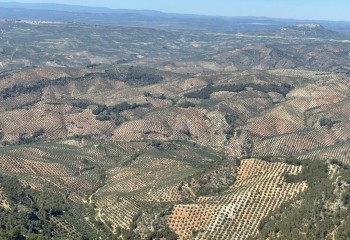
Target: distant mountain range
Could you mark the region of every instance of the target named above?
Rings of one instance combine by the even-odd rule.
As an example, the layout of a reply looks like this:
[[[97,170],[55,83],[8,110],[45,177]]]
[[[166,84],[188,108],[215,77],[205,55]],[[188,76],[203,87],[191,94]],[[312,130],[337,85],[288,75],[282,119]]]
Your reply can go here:
[[[350,34],[350,22],[339,22],[311,20],[277,19],[265,17],[235,17],[209,16],[186,14],[164,13],[159,11],[147,10],[139,10],[117,9],[58,4],[46,3],[29,3],[7,2],[0,2],[0,18],[5,19],[51,21],[57,21],[94,24],[139,27],[144,27],[162,29],[178,29],[235,33],[240,32],[263,31],[280,29],[284,27],[300,24],[320,24],[329,29],[345,34]]]
[[[24,9],[43,10],[64,11],[68,12],[91,13],[139,13],[143,15],[156,16],[164,15],[164,13],[158,11],[148,10],[139,10],[117,9],[113,9],[102,7],[93,7],[74,5],[61,4],[51,3],[30,3],[8,2],[0,2],[0,7],[3,8],[11,8]]]

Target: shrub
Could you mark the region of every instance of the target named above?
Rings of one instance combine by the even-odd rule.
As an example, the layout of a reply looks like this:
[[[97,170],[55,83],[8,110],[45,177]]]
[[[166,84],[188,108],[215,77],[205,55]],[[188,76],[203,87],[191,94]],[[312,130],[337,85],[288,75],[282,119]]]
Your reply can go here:
[[[104,111],[107,111],[108,109],[109,108],[105,105],[98,105],[97,108],[92,111],[92,112],[94,115],[98,115]]]
[[[125,82],[129,85],[140,86],[144,86],[153,84],[158,83],[163,81],[163,77],[161,75],[157,74],[156,70],[149,68],[145,68],[130,66],[125,77],[121,80]]]
[[[143,96],[144,95],[146,97],[152,97],[152,94],[149,92],[144,92]]]
[[[195,104],[191,102],[187,101],[185,101],[179,104],[177,105],[182,108],[195,107]]]
[[[209,99],[211,93],[221,91],[235,92],[239,92],[243,91],[248,87],[249,87],[255,90],[267,93],[268,92],[276,92],[281,94],[284,96],[293,89],[293,86],[288,84],[276,85],[278,84],[260,84],[249,83],[245,84],[236,84],[228,85],[214,86],[211,84],[209,84],[205,87],[199,90],[185,94],[184,96],[188,98],[194,98]]]
[[[158,98],[162,100],[165,100],[166,98],[164,94],[162,93]]]
[[[70,104],[74,107],[80,108],[82,109],[86,109],[90,104],[90,102],[86,101],[76,101],[78,102],[73,102]]]
[[[111,120],[111,117],[108,115],[107,115],[101,114],[103,115],[98,115],[96,116],[96,120],[103,121],[107,121]]]
[[[329,118],[324,117],[319,120],[319,125],[323,127],[324,126],[328,128],[329,129],[333,127],[331,126],[333,126],[335,122],[333,121]]]
[[[32,138],[36,138],[43,135],[45,132],[46,131],[42,128],[40,128],[40,129],[36,131],[32,134]]]
[[[21,134],[19,138],[19,142],[17,143],[22,144],[27,144],[38,141],[38,138],[44,134],[45,132],[46,131],[42,128],[38,129],[40,130],[35,131],[32,135],[33,136],[27,137],[25,137],[24,134]]]

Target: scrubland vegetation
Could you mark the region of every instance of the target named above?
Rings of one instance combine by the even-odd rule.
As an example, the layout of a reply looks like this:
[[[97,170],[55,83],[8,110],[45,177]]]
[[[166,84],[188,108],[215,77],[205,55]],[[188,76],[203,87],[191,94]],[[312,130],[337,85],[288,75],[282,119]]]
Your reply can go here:
[[[350,100],[349,49],[348,38],[321,27],[314,29],[296,26],[256,33],[239,34],[105,26],[99,25],[10,21],[1,22],[0,71],[0,239],[145,239],[149,240],[168,239],[349,239],[350,210]]]

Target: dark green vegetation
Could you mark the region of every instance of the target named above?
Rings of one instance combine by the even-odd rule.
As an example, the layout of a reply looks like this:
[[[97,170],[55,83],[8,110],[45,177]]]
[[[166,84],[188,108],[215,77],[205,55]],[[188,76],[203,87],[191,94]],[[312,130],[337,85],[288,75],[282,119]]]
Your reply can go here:
[[[148,235],[146,239],[148,240],[159,239],[163,239],[161,238],[168,240],[176,240],[180,237],[177,234],[172,231],[167,227],[165,229],[159,230],[152,233]]]
[[[100,235],[108,239],[111,235],[104,225],[98,222],[93,222],[95,227],[93,228],[80,219],[94,212],[92,206],[82,206],[75,204],[65,197],[59,194],[49,191],[40,191],[32,189],[28,186],[24,187],[16,178],[4,175],[0,176],[0,183],[12,209],[6,210],[0,207],[0,238],[5,239],[48,239],[52,237],[63,237],[65,232],[52,222],[52,218],[66,219],[72,223],[74,227],[78,230],[75,234],[76,239],[96,239]],[[72,233],[67,232],[67,237],[73,237]],[[98,229],[99,235],[96,234],[96,229]]]
[[[240,92],[244,91],[248,88],[251,88],[257,91],[263,92],[265,93],[272,92],[276,92],[281,94],[284,96],[293,89],[293,86],[286,84],[278,85],[274,84],[268,85],[263,85],[251,83],[250,83],[245,84],[225,85],[218,86],[214,86],[210,84],[200,90],[193,92],[185,94],[184,96],[188,98],[194,98],[209,99],[211,94],[215,92],[223,91],[232,92]]]
[[[104,112],[105,112],[108,114],[114,113],[117,114],[123,111],[133,109],[140,107],[148,107],[151,105],[149,104],[145,104],[141,105],[137,104],[130,104],[126,102],[125,102],[112,106],[107,107],[106,105],[98,105],[97,107],[93,112],[94,115],[98,115]]]
[[[68,77],[64,77],[57,79],[53,81],[46,79],[42,79],[37,81],[33,84],[27,86],[23,85],[16,84],[11,87],[2,89],[0,93],[0,95],[3,99],[7,99],[7,98],[19,96],[23,94],[26,94],[34,92],[41,92],[43,88],[50,86],[63,86],[67,84],[72,81],[85,81],[99,76],[104,77],[106,76],[104,74],[100,74],[96,73],[98,74],[87,74],[83,77],[73,78]]]
[[[177,239],[177,235],[170,230],[166,222],[166,218],[171,212],[171,206],[177,202],[165,203],[155,203],[139,202],[140,210],[134,217],[130,225],[130,229],[120,228],[115,229],[116,234],[112,234],[111,227],[106,220],[104,224],[97,216],[94,201],[90,202],[90,196],[100,188],[106,185],[106,181],[109,177],[108,169],[118,166],[128,171],[129,167],[136,167],[140,158],[149,157],[156,159],[170,158],[181,164],[185,164],[190,169],[167,181],[178,183],[189,181],[194,185],[194,189],[198,189],[198,194],[213,194],[221,191],[220,186],[220,168],[223,160],[220,154],[204,147],[196,146],[191,143],[175,141],[176,142],[148,141],[134,143],[134,150],[124,150],[125,144],[95,140],[88,136],[76,136],[69,141],[81,142],[84,138],[84,146],[76,147],[59,143],[38,143],[2,148],[0,153],[19,158],[23,157],[27,150],[43,151],[47,157],[43,157],[35,154],[25,157],[31,161],[35,160],[38,164],[57,163],[61,166],[62,171],[67,167],[72,171],[72,175],[62,173],[64,178],[82,181],[83,185],[95,183],[90,189],[83,192],[76,186],[51,184],[57,181],[63,184],[58,176],[47,174],[49,170],[48,165],[43,166],[38,173],[26,172],[22,174],[6,173],[2,174],[0,180],[0,186],[10,205],[10,209],[0,208],[0,219],[1,237],[5,239],[49,239],[53,238],[64,239],[94,239],[101,237],[105,239],[116,239],[119,234],[125,239],[139,239],[142,234],[143,238],[152,239],[163,238],[171,240]],[[160,215],[153,223],[157,228],[152,230],[149,225],[144,225],[143,219],[147,221],[154,215]],[[87,201],[81,202],[72,201],[71,196],[78,193]],[[45,184],[45,190],[30,187],[34,183]],[[31,135],[34,139],[40,136],[43,132],[39,131]],[[192,157],[184,157],[183,152],[191,152]],[[46,181],[35,180],[38,175]],[[184,199],[188,197],[188,193],[183,191]],[[26,168],[27,163],[23,162],[21,168]],[[12,162],[14,158],[10,158],[6,161]],[[225,172],[230,175],[229,167]],[[94,153],[89,153],[90,149],[94,149]],[[12,171],[18,171],[14,165]],[[130,197],[128,192],[124,197]],[[203,160],[208,158],[212,161]],[[26,184],[21,183],[24,179]],[[144,150],[135,150],[139,148]]]
[[[16,174],[11,171],[7,172],[1,169],[1,177],[0,185],[3,189],[3,193],[9,203],[10,209],[1,209],[0,229],[3,239],[78,239],[97,239],[102,236],[105,239],[112,239],[112,233],[103,223],[95,218],[95,210],[93,204],[82,204],[80,201],[72,200],[72,196],[76,193],[83,193],[82,197],[86,197],[97,189],[105,184],[106,172],[106,167],[115,163],[111,160],[104,160],[115,157],[106,157],[107,152],[102,148],[93,160],[89,154],[85,154],[79,149],[67,145],[53,144],[48,144],[44,145],[36,143],[35,147],[31,145],[12,146],[7,149],[2,149],[1,154],[7,154],[11,155],[11,149],[24,150],[24,155],[27,149],[36,149],[39,151],[45,151],[52,155],[49,157],[44,157],[34,154],[27,156],[27,160],[41,164],[42,168],[36,170],[36,173],[24,171],[22,174]],[[63,180],[70,179],[82,185],[86,192],[81,192],[80,186],[67,185]],[[58,167],[53,175],[48,174],[51,163],[56,163]],[[44,189],[36,189],[31,187],[34,182],[38,183],[39,185],[44,184]],[[42,134],[41,130],[32,135],[31,139],[35,139]],[[10,157],[0,163],[3,165],[6,160],[10,164],[16,160]],[[25,168],[28,163],[21,160],[21,164],[20,168]],[[13,155],[21,159],[22,155],[18,152]],[[68,165],[71,172],[64,172]],[[55,176],[61,172],[62,178]],[[13,164],[12,170],[17,171]],[[27,184],[22,184],[24,180]],[[60,161],[57,157],[61,156]]]
[[[167,215],[171,214],[172,207],[167,206],[167,204],[147,203],[143,208],[143,210],[138,212],[133,218],[129,230],[124,230],[117,227],[117,236],[121,234],[124,239],[131,239],[129,240],[138,239],[142,239],[151,240],[156,239],[175,240],[179,238],[179,237],[175,232],[171,230],[166,222]],[[152,222],[153,231],[147,231],[146,233],[142,233],[143,238],[138,232],[137,227],[144,227],[145,221],[150,219],[146,219],[151,215],[156,215],[156,220]]]
[[[236,112],[230,111],[225,113],[225,119],[227,123],[229,126],[228,128],[224,130],[224,132],[226,135],[226,139],[232,139],[230,138],[234,135],[235,129],[236,126],[237,128],[237,121],[239,120],[239,116]]]
[[[155,69],[145,67],[135,66],[131,66],[127,68],[124,67],[113,70],[110,69],[106,71],[106,75],[108,78],[122,81],[131,86],[133,86],[137,87],[150,85],[162,82],[164,78],[163,77],[160,72]]]
[[[46,79],[41,79],[30,85],[25,85],[15,84],[11,87],[3,88],[0,92],[0,96],[4,99],[19,96],[25,94],[36,92],[41,92],[45,87],[52,86],[63,86],[75,81],[80,82],[85,82],[98,77],[113,80],[117,80],[122,81],[132,86],[142,86],[149,85],[161,82],[163,79],[162,75],[157,74],[156,70],[150,68],[132,67],[127,68],[127,70],[121,68],[120,70],[125,72],[118,74],[107,69],[104,73],[89,73],[82,77],[73,78],[71,77],[63,77],[59,78],[54,81]],[[78,106],[83,107],[83,104]]]
[[[322,161],[296,160],[287,160],[286,162],[290,164],[303,165],[302,173],[298,175],[285,175],[286,182],[295,183],[305,181],[308,183],[308,189],[290,202],[285,204],[278,210],[269,214],[259,225],[259,235],[250,239],[333,239],[333,235],[337,239],[350,239],[350,233],[349,229],[350,219],[350,196],[350,189],[349,185],[350,181],[350,174],[349,167],[336,160],[329,161],[331,165]],[[329,171],[330,165],[338,171],[330,178]]]
[[[122,111],[135,109],[141,107],[146,108],[151,107],[150,103],[143,104],[139,104],[133,103],[135,104],[130,104],[126,102],[121,103],[113,106],[99,105],[91,112],[95,115],[96,115],[96,119],[100,121],[106,121],[113,120],[116,126],[120,124],[125,120],[119,115]],[[84,107],[86,104],[81,105]]]
[[[163,76],[156,74],[158,73],[154,70],[150,71],[152,70],[146,68],[136,67],[132,66],[128,68],[128,71],[125,76],[125,77],[121,79],[129,85],[134,86],[143,86],[158,83],[162,81],[163,80]]]
[[[145,28],[117,27],[98,25],[21,21],[0,21],[0,140],[0,198],[10,203],[0,202],[0,239],[164,239],[173,240],[185,235],[183,228],[200,239],[209,239],[210,234],[225,239],[223,231],[228,227],[245,236],[260,231],[253,239],[326,239],[330,238],[349,239],[350,177],[348,166],[350,157],[349,130],[347,123],[350,117],[349,56],[350,46],[347,38],[318,25],[284,26],[281,22],[255,19],[242,19],[234,23],[229,19],[176,19],[171,23],[161,17],[147,16],[154,21]],[[304,190],[303,180],[307,182],[307,190],[266,217],[268,211],[254,212],[257,208],[249,208],[251,219],[246,219],[247,207],[251,207],[256,195],[278,202],[290,193],[288,183],[293,183],[297,192]],[[283,170],[276,175],[273,169],[253,169],[257,166],[270,167],[258,160],[244,161],[244,173],[239,170],[241,160],[251,156],[270,161],[280,161],[304,167],[300,175],[291,175]],[[202,29],[232,29],[229,33],[171,30],[165,29],[164,20],[171,28]],[[272,189],[262,194],[251,187],[261,184]],[[285,179],[287,187],[280,191],[271,181],[284,182],[280,179]],[[141,27],[145,22],[136,23],[139,16],[132,15],[133,23]],[[242,214],[231,222],[232,213]],[[256,29],[262,30],[251,34],[243,31]],[[130,26],[129,18],[119,24]],[[287,156],[292,156],[301,160],[283,159]],[[218,213],[216,222],[209,222]],[[311,162],[308,158],[324,160]],[[203,224],[198,232],[195,226]],[[249,179],[259,179],[253,184]]]
[[[195,107],[195,104],[191,102],[187,101],[183,101],[185,102],[181,102],[181,103],[177,105],[180,107],[184,108]]]
[[[210,196],[222,193],[226,190],[231,186],[232,186],[236,179],[236,175],[237,163],[236,161],[231,160],[229,161],[224,161],[217,163],[212,164],[200,172],[192,176],[186,178],[179,187],[179,190],[182,190],[185,183],[189,187],[196,193],[197,197],[202,196]]]
[[[332,119],[323,117],[323,119],[322,117],[319,121],[319,125],[323,127],[327,127],[325,128],[330,129],[332,128],[334,124],[338,123],[340,121],[333,121]]]
[[[83,101],[85,100],[78,100],[76,101],[71,102],[71,104],[74,108],[75,107],[82,109],[86,109],[89,106],[95,104],[88,100]]]
[[[42,136],[45,132],[46,131],[42,128],[34,132],[31,136],[27,137],[26,137],[22,135],[20,136],[19,141],[18,143],[21,144],[26,144],[39,141],[40,136]]]

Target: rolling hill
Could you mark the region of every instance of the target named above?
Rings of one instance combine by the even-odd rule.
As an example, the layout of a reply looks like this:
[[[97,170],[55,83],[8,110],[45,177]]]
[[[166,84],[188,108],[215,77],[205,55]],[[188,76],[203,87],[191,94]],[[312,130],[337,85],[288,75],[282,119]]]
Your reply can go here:
[[[274,29],[260,29],[256,32],[237,33],[198,31],[159,29],[65,23],[30,19],[32,20],[1,20],[0,60],[0,238],[5,239],[294,239],[349,239],[350,126],[350,108],[349,42],[348,37],[319,25],[307,23]],[[146,17],[167,17],[163,14],[140,12]]]

